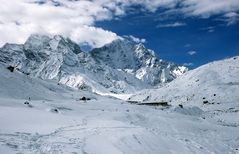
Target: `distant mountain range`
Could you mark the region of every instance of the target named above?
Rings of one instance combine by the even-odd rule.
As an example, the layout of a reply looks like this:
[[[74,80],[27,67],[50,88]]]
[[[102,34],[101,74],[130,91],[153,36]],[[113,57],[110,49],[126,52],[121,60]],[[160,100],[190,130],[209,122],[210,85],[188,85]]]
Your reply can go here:
[[[30,36],[24,44],[5,44],[0,50],[0,62],[15,67],[21,72],[32,77],[54,80],[61,84],[64,84],[71,87],[90,91],[98,93],[129,93],[146,88],[151,88],[171,81],[185,73],[188,69],[186,67],[159,59],[153,51],[146,48],[142,43],[138,43],[129,37],[121,38],[100,48],[96,48],[89,52],[84,52],[80,49],[79,45],[67,38],[57,35],[53,37],[35,34]]]

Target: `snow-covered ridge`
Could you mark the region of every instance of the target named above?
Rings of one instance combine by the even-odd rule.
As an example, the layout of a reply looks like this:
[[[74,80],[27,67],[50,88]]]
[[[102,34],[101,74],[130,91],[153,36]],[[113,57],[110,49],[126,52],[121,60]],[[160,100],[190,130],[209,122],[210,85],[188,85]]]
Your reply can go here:
[[[238,109],[239,91],[239,55],[228,59],[212,62],[190,71],[181,76],[173,81],[158,89],[144,90],[133,96],[129,99],[136,101],[154,102],[157,101],[166,101],[173,105],[177,105],[179,104],[186,105],[190,105],[197,106],[204,109],[209,110],[213,109],[218,110],[222,109],[225,110],[230,109],[228,108]]]
[[[0,62],[17,67],[22,72],[33,77],[37,77],[43,79],[51,79],[71,87],[76,88],[90,90],[97,93],[130,93],[143,88],[149,88],[165,82],[169,82],[186,72],[187,68],[175,64],[171,62],[168,62],[158,59],[153,50],[146,49],[143,44],[134,42],[131,38],[121,38],[100,48],[94,49],[89,53],[81,51],[80,47],[75,43],[69,39],[58,35],[50,37],[49,36],[33,34],[29,37],[23,45],[9,44],[4,45],[0,50]]]

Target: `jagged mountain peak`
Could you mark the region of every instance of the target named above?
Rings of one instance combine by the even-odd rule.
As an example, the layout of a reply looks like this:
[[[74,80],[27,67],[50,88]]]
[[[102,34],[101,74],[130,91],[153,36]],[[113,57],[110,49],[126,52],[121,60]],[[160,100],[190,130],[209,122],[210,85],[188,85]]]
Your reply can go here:
[[[120,69],[137,69],[145,65],[147,65],[147,63],[153,59],[157,59],[156,55],[153,51],[146,48],[143,43],[138,43],[133,40],[132,39],[127,37],[123,37],[116,40],[100,48],[93,49],[91,52],[92,57],[97,61],[102,63],[106,65],[112,66],[113,68]]]
[[[121,37],[113,41],[112,42],[105,45],[102,47],[104,48],[119,49],[117,50],[111,50],[111,52],[118,52],[122,50],[124,50],[126,52],[135,52],[143,54],[152,54],[150,55],[154,56],[156,55],[154,51],[146,48],[144,44],[141,42],[140,42],[129,36],[124,36],[122,37]],[[107,50],[103,50],[106,51],[107,53]]]
[[[71,51],[77,54],[81,52],[82,52],[78,44],[74,42],[68,38],[66,38],[60,35],[56,35],[52,36],[37,34],[32,34],[27,40],[24,44],[25,51],[26,50],[30,50],[36,52],[42,52],[46,51],[57,52],[61,52],[65,53]]]

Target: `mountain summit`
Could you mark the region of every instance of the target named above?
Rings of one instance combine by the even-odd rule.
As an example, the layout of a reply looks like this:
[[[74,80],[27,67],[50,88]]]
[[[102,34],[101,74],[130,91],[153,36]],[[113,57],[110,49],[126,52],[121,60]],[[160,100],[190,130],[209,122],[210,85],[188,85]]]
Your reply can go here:
[[[132,39],[128,38],[125,38],[116,40],[111,43],[106,45],[101,48],[92,49],[91,54],[93,58],[98,62],[105,65],[110,66],[115,69],[120,69],[132,74],[138,79],[144,82],[153,86],[158,85],[156,84],[162,83],[169,82],[186,72],[187,69],[183,66],[177,65],[171,62],[164,61],[160,59],[156,56],[155,52],[151,50],[146,48],[142,43],[135,43]]]
[[[1,53],[0,58],[0,62],[2,62],[15,67],[21,72],[31,76],[43,79],[49,79],[56,80],[60,83],[75,88],[90,90],[97,93],[106,93],[110,92],[117,93],[133,92],[140,89],[156,86],[163,83],[169,82],[186,72],[187,68],[176,64],[159,59],[153,51],[146,48],[142,43],[138,43],[129,38],[121,38],[100,48],[96,48],[89,52],[84,52],[80,49],[79,45],[67,38],[57,35],[52,37],[34,34],[29,37],[23,45],[11,44],[5,44],[0,50]]]

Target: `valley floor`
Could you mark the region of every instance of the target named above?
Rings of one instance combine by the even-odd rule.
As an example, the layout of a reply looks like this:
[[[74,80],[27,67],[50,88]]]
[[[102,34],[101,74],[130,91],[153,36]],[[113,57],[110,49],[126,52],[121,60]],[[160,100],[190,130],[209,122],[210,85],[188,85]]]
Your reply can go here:
[[[28,105],[23,103],[27,100],[2,98],[0,100],[0,153],[4,154],[19,153],[49,153],[56,154],[60,153],[75,154],[116,154],[120,153],[131,154],[157,154],[161,153],[165,154],[170,153],[184,154],[189,153],[199,153],[203,154],[212,153],[239,153],[239,132],[238,123],[231,125],[227,124],[230,120],[226,120],[227,114],[220,115],[214,112],[204,112],[198,108],[194,108],[176,109],[172,108],[161,110],[160,107],[142,106],[127,103],[121,100],[93,95],[89,101],[83,101],[77,100],[80,96],[75,95],[71,98],[48,100],[31,100]],[[239,117],[239,112],[233,112],[233,117]]]

